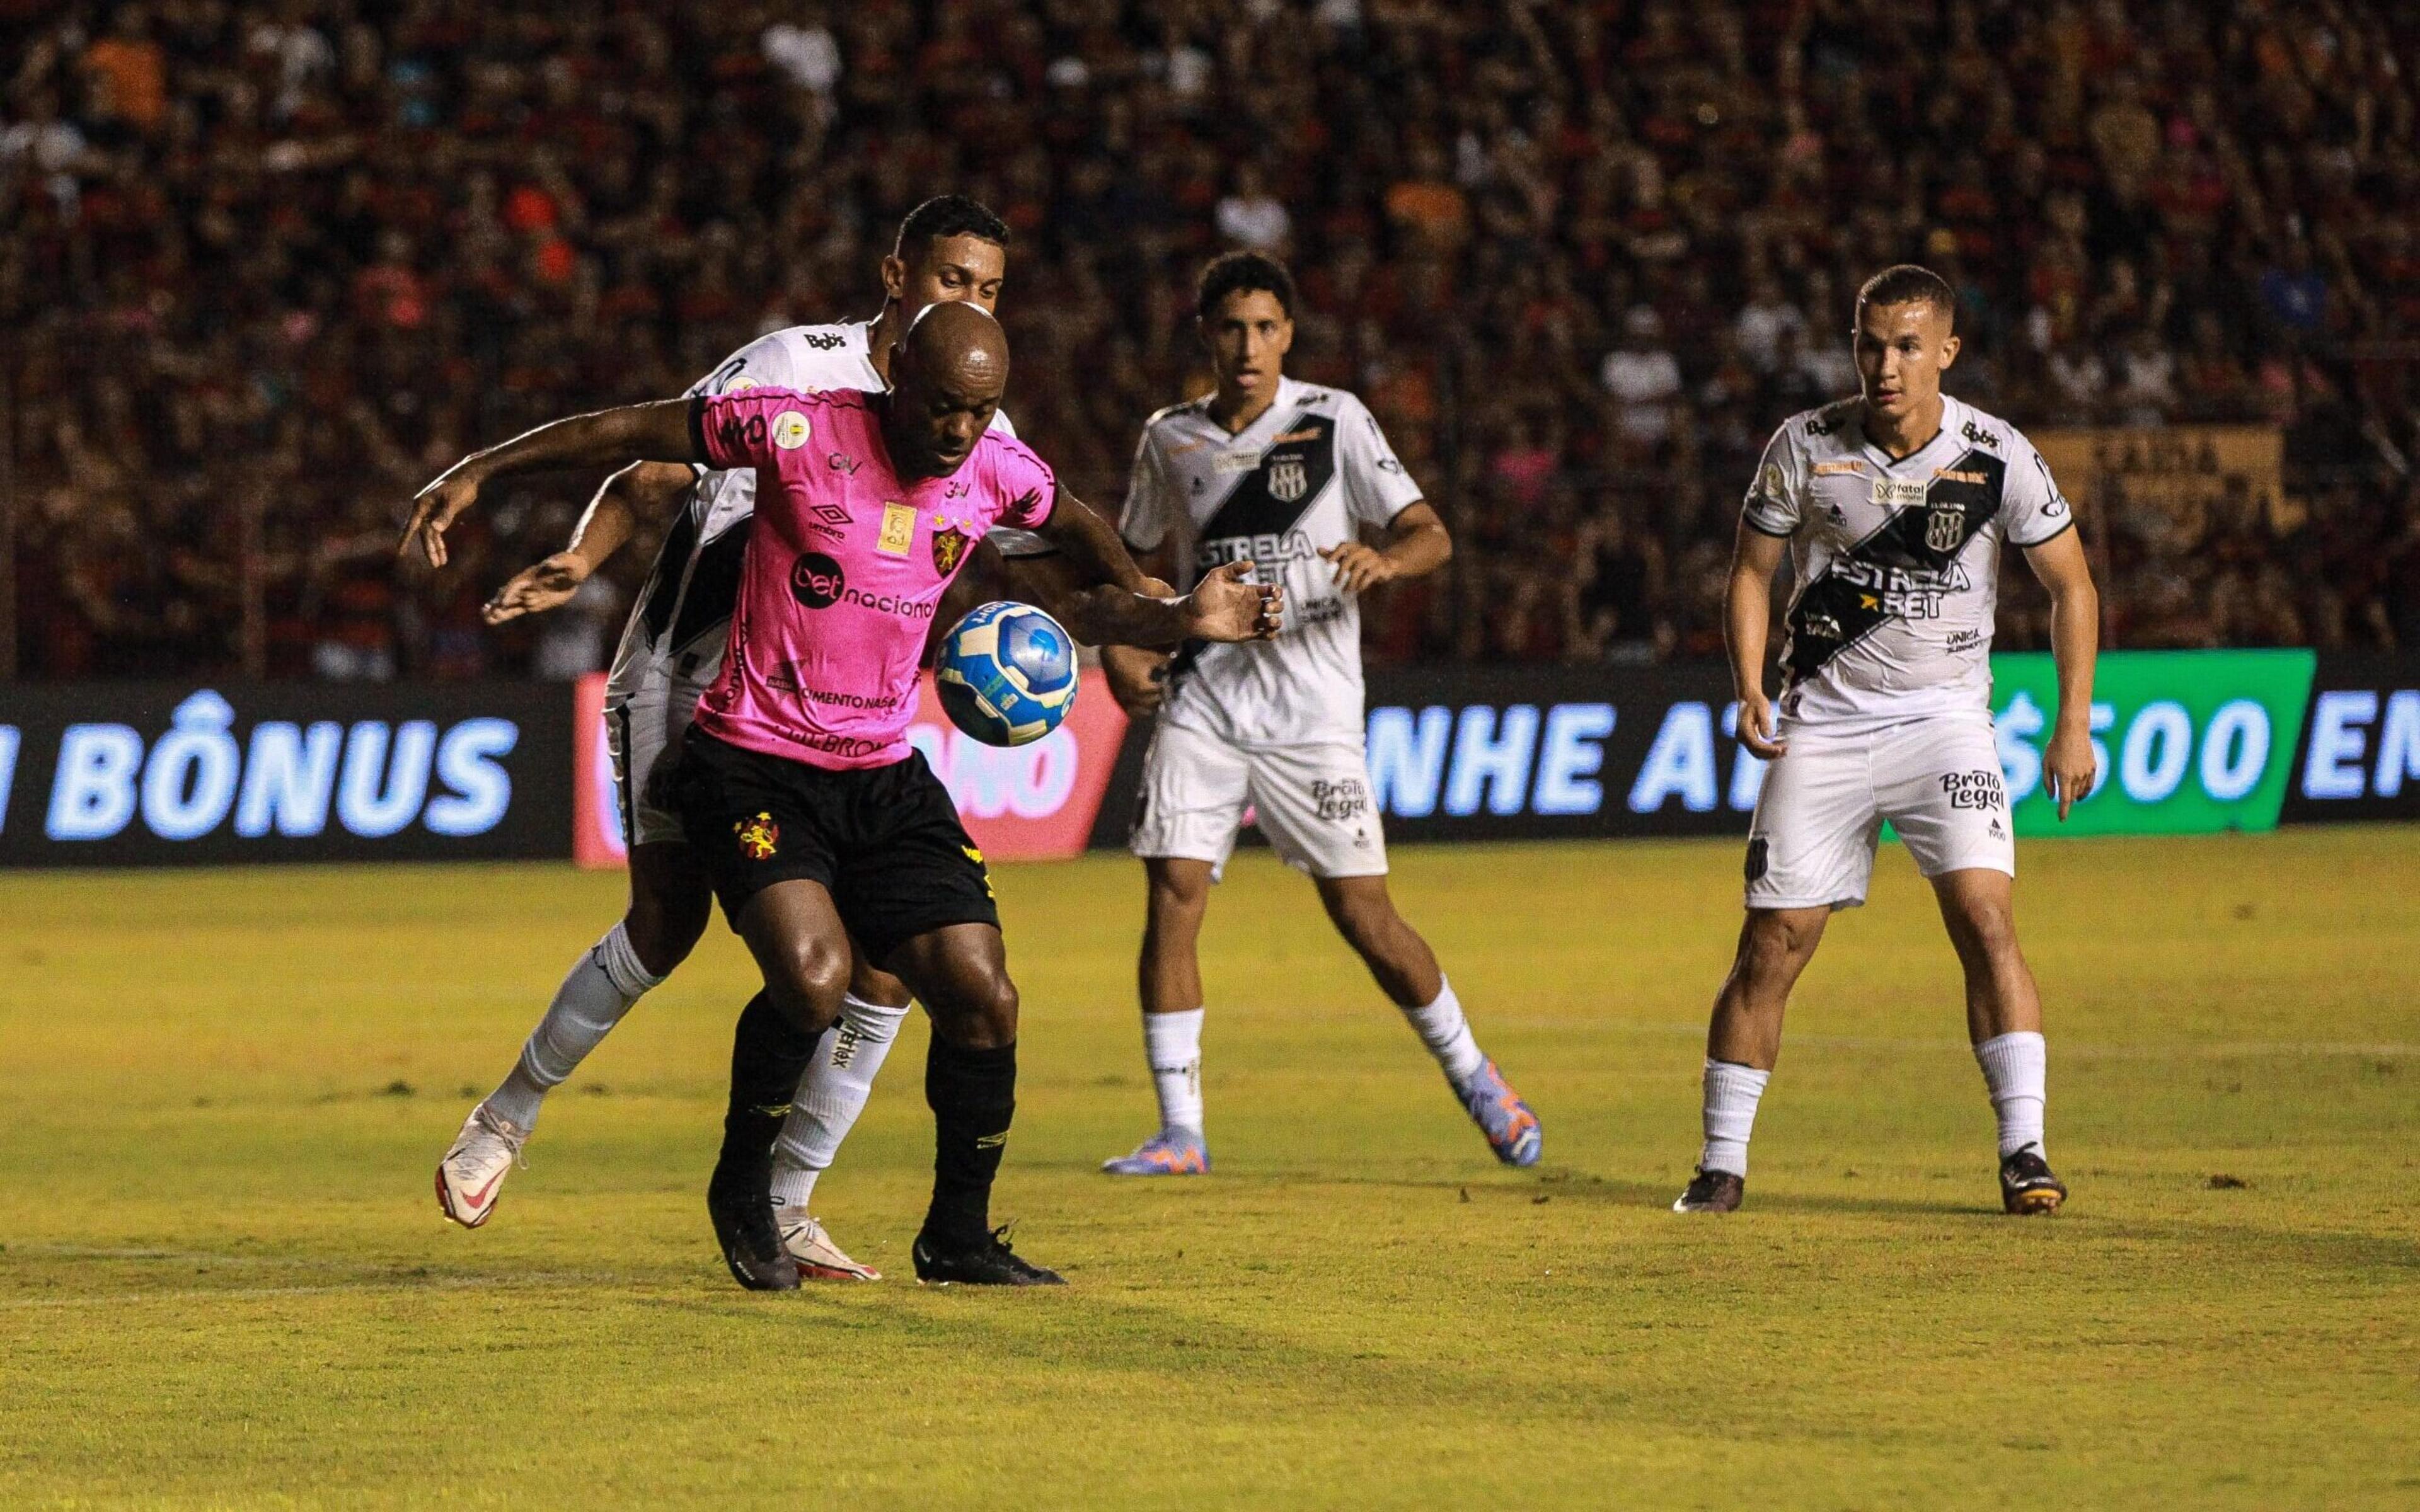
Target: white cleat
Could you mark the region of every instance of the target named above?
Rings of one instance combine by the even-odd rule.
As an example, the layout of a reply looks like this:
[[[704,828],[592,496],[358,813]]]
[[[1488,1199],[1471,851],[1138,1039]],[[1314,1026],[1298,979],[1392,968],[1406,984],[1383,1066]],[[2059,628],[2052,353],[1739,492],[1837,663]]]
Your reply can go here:
[[[783,1224],[780,1233],[785,1249],[797,1263],[800,1279],[875,1281],[882,1279],[881,1273],[853,1260],[832,1242],[818,1220],[811,1216]]]
[[[438,1166],[435,1179],[436,1196],[445,1217],[471,1229],[479,1227],[492,1214],[504,1180],[515,1165],[521,1164],[520,1149],[530,1132],[489,1112],[484,1103],[474,1107]]]

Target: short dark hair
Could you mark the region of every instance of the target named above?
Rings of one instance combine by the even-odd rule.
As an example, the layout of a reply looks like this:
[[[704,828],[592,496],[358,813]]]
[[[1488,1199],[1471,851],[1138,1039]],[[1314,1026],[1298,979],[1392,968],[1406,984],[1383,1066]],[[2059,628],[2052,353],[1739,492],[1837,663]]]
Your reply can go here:
[[[1954,325],[1956,315],[1956,296],[1950,285],[1936,273],[1919,265],[1902,264],[1889,267],[1869,279],[1858,290],[1855,310],[1859,319],[1869,305],[1886,306],[1913,302],[1931,304]]]
[[[901,223],[892,255],[906,257],[912,249],[923,251],[922,243],[959,237],[971,237],[1007,248],[1011,236],[1009,225],[989,208],[970,196],[953,193],[931,198],[915,207]]]
[[[1224,300],[1238,292],[1266,291],[1277,300],[1289,321],[1295,315],[1295,288],[1291,273],[1280,260],[1257,252],[1238,251],[1225,254],[1210,262],[1202,270],[1197,284],[1196,316],[1206,321]]]

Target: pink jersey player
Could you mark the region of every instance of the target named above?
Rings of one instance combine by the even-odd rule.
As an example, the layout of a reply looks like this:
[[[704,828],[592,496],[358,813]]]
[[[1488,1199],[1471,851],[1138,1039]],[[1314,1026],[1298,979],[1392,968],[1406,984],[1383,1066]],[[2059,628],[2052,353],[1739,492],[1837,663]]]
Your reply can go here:
[[[718,469],[754,468],[758,501],[722,672],[698,706],[698,728],[737,747],[837,771],[884,765],[905,758],[921,655],[937,606],[973,547],[995,523],[1034,530],[1049,519],[1058,491],[1053,471],[1029,447],[990,432],[954,474],[903,484],[892,468],[867,395],[847,390],[807,393],[752,388],[705,400],[696,410],[702,454]]]

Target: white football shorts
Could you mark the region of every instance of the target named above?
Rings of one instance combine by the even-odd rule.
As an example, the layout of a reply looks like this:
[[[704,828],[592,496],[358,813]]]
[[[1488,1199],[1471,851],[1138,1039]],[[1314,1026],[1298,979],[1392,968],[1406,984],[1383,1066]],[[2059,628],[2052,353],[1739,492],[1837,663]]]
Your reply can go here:
[[[1200,731],[1161,722],[1156,730],[1146,754],[1130,848],[1140,858],[1198,858],[1220,870],[1233,850],[1248,809],[1255,810],[1258,826],[1285,863],[1318,879],[1385,874],[1388,865],[1382,826],[1372,804],[1372,790],[1362,746],[1358,741],[1332,741],[1275,748],[1241,748]]]
[[[1928,879],[1957,870],[1987,869],[2015,875],[2013,831],[1993,728],[1988,713],[1924,718],[1867,733],[1827,735],[1819,729],[1784,725],[1789,751],[1768,768],[1753,820],[1745,861],[1745,903],[1751,909],[1857,906],[1866,901],[1881,825],[1889,821]]]
[[[626,844],[631,845],[685,841],[682,826],[655,774],[670,754],[676,752],[703,695],[720,672],[721,657],[693,655],[675,663],[658,662],[642,673],[627,698],[609,698],[605,715],[609,751],[613,762]],[[706,664],[682,676],[679,667],[700,661]]]

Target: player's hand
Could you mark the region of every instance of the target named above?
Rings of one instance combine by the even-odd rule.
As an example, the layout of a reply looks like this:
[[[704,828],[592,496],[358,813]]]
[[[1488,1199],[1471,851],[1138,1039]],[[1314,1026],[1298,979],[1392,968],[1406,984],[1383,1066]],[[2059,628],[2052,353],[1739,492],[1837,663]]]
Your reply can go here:
[[[2044,754],[2043,774],[2048,793],[2057,800],[2057,818],[2064,823],[2073,804],[2086,798],[2095,788],[2099,774],[2088,729],[2081,724],[2071,725],[2062,722],[2054,733]]]
[[[456,517],[477,499],[479,484],[475,475],[458,467],[439,477],[415,496],[412,511],[397,547],[398,555],[407,555],[416,544],[424,559],[433,568],[442,568],[449,559],[442,535]]]
[[[497,625],[525,615],[546,612],[566,604],[593,573],[593,565],[577,552],[564,551],[552,555],[521,571],[496,591],[480,611],[487,625]]]
[[[1164,699],[1166,672],[1170,658],[1167,655],[1133,647],[1109,646],[1101,649],[1101,664],[1114,700],[1128,717],[1140,720],[1155,715]]]
[[[1359,542],[1347,542],[1321,550],[1319,554],[1334,565],[1336,582],[1345,592],[1357,594],[1398,578],[1400,569],[1382,552]]]
[[[1737,724],[1737,738],[1751,754],[1768,762],[1776,760],[1786,754],[1788,741],[1778,737],[1775,716],[1769,700],[1760,688],[1743,695]]]
[[[1272,639],[1282,625],[1282,592],[1280,588],[1245,581],[1251,563],[1237,562],[1225,564],[1203,577],[1183,604],[1187,637],[1220,642]]]

